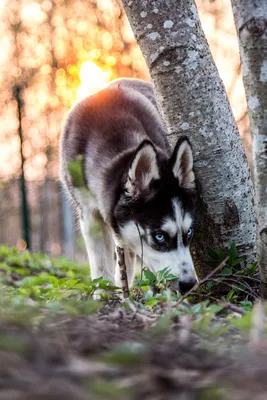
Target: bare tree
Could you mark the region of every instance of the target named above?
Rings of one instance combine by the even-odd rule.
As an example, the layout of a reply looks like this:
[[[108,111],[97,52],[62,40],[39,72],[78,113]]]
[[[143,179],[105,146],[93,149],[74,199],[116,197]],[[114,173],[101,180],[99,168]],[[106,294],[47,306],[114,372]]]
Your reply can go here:
[[[213,60],[205,37],[200,24],[198,13],[193,0],[155,0],[151,1],[135,0],[124,0],[125,9],[137,39],[148,65],[155,88],[160,108],[165,121],[170,141],[174,142],[180,133],[188,135],[193,145],[196,173],[201,193],[196,224],[196,233],[192,251],[198,271],[206,272],[204,265],[208,247],[227,247],[230,241],[235,241],[241,253],[251,260],[254,256],[255,238],[255,215],[253,207],[253,196],[251,179],[244,151],[223,85]]]
[[[232,0],[234,14],[236,26],[239,38],[243,76],[247,99],[250,123],[253,141],[254,184],[255,188],[258,243],[257,249],[262,286],[264,297],[267,298],[267,4],[266,0]]]

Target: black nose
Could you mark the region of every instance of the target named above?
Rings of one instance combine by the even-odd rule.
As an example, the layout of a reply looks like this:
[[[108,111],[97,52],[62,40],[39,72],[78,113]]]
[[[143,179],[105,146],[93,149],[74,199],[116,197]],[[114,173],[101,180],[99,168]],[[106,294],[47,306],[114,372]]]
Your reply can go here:
[[[184,280],[184,282],[180,281],[179,284],[179,290],[182,295],[186,293],[194,287],[197,282],[195,279],[191,279],[191,280],[185,282]]]

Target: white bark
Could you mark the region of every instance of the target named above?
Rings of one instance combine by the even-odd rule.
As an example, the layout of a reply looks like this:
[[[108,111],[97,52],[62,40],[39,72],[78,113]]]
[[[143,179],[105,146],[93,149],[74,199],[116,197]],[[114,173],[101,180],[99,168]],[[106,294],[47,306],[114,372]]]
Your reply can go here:
[[[225,91],[201,27],[199,17],[193,0],[124,0],[125,9],[150,71],[163,117],[165,121],[170,141],[174,143],[180,134],[187,134],[193,145],[196,173],[201,191],[201,200],[198,207],[195,239],[193,245],[193,256],[198,268],[203,271],[203,264],[209,247],[221,248],[229,246],[230,241],[235,241],[241,253],[251,260],[254,256],[255,238],[255,215],[252,203],[253,196],[251,180],[246,158]]]
[[[232,0],[234,14],[240,45],[240,49],[244,83],[247,99],[250,123],[253,140],[253,156],[254,178],[256,204],[257,226],[258,239],[257,246],[260,273],[262,281],[267,284],[267,0]]]

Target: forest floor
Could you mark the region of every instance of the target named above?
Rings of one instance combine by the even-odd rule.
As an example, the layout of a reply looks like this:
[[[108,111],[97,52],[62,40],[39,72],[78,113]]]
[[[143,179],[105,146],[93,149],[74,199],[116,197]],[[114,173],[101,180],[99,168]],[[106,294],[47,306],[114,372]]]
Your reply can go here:
[[[165,272],[156,277],[147,272],[142,279],[138,278],[129,300],[121,301],[106,280],[90,281],[88,277],[88,267],[77,265],[65,259],[52,260],[40,254],[31,254],[2,246],[0,250],[0,271],[2,280],[0,306],[0,400],[86,400],[104,399],[127,400],[221,400],[225,399],[240,400],[266,400],[267,386],[267,347],[265,305],[257,301],[258,296],[257,289],[258,278],[256,274],[244,276],[234,266],[235,262],[230,257],[220,274],[212,277],[187,299],[169,293],[166,283],[173,278]],[[224,294],[217,284],[239,274],[244,286],[234,286]],[[105,290],[101,301],[92,300],[92,295],[99,288]],[[211,292],[215,287],[209,282],[216,283],[216,291]]]

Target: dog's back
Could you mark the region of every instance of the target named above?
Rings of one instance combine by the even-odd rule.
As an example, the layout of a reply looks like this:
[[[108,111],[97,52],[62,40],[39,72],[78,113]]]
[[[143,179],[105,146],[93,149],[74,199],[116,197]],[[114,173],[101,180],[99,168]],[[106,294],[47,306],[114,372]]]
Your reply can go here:
[[[103,179],[103,174],[113,159],[122,153],[137,147],[144,139],[148,139],[165,152],[169,153],[169,146],[164,133],[164,128],[157,109],[153,90],[151,84],[135,79],[118,79],[105,88],[76,104],[71,111],[66,122],[61,142],[61,177],[64,183],[70,182],[66,165],[79,155],[86,156],[86,163],[85,167],[87,184],[94,194],[95,189],[91,182],[97,179]]]

